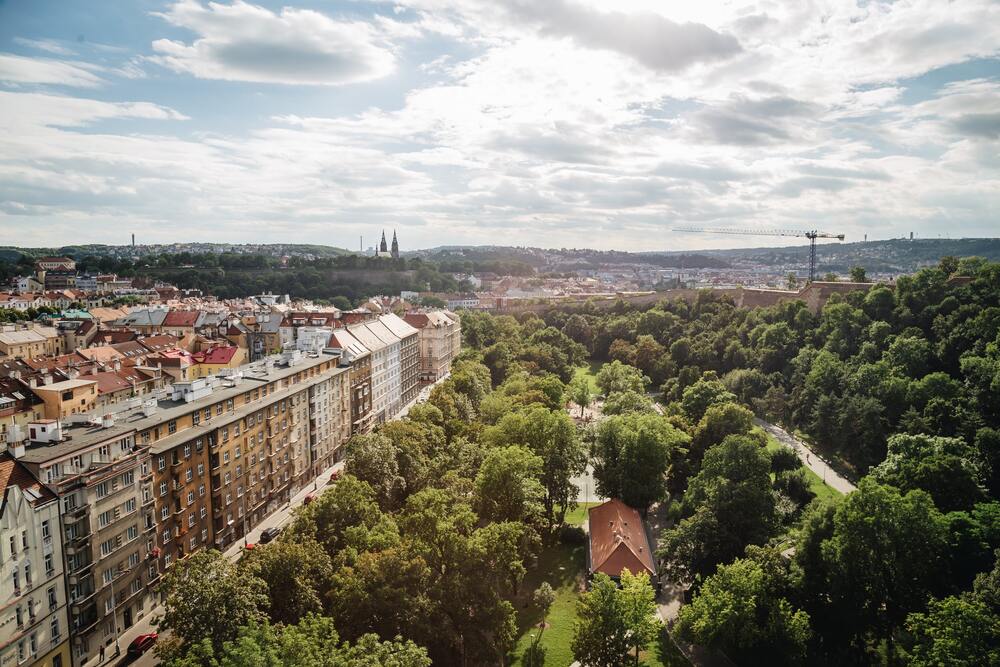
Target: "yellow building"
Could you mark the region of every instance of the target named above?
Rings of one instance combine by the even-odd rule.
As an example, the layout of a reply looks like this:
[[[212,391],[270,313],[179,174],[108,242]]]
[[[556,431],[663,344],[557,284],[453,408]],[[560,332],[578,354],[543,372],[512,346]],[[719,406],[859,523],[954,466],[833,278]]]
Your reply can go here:
[[[194,363],[190,368],[189,377],[194,379],[216,375],[221,369],[234,369],[247,362],[247,353],[244,348],[233,346],[224,347],[215,347],[201,352],[197,352],[191,355]]]
[[[98,382],[92,380],[75,379],[44,385],[40,385],[33,388],[34,393],[44,402],[44,411],[46,419],[59,420],[73,414],[89,413],[95,409],[98,397]]]

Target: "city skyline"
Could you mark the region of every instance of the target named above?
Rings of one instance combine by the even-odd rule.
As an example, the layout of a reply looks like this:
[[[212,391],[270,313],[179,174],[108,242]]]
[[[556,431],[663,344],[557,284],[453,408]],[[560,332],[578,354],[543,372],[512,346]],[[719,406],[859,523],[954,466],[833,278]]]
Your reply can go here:
[[[133,231],[141,244],[179,241],[325,244],[355,249],[360,235],[377,243],[377,231],[397,229],[402,251],[445,245],[512,245],[633,250],[668,250],[797,245],[797,240],[676,234],[674,226],[822,229],[861,239],[994,236],[1000,188],[1000,8],[989,2],[881,4],[711,3],[665,9],[641,0],[608,3],[447,0],[329,3],[208,3],[185,0],[113,7],[80,2],[8,2],[0,6],[0,154],[0,227],[5,245],[53,246],[87,242],[125,244]]]

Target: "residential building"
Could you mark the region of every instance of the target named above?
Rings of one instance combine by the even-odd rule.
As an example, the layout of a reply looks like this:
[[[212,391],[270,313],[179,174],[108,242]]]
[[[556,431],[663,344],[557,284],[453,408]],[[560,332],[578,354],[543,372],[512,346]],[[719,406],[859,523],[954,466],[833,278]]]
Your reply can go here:
[[[384,385],[386,406],[384,420],[387,421],[394,418],[399,412],[402,406],[401,363],[401,340],[396,336],[379,320],[373,320],[358,326],[365,328],[385,344],[385,366],[386,372]]]
[[[390,313],[380,317],[379,322],[389,329],[391,333],[400,339],[400,356],[399,371],[401,391],[401,406],[409,405],[416,398],[420,388],[420,358],[419,331],[394,314]]]
[[[390,398],[389,363],[389,345],[373,333],[363,324],[358,324],[347,328],[348,332],[371,353],[371,410],[372,420],[376,423],[381,423],[389,419]]]
[[[350,366],[349,381],[350,385],[351,435],[367,432],[370,428],[372,423],[372,356],[369,350],[346,329],[339,329],[330,336],[329,347],[340,352],[342,361]]]
[[[458,317],[444,311],[434,311],[423,313],[407,313],[404,317],[405,321],[419,331],[419,346],[420,380],[424,382],[434,382],[446,376],[450,371],[452,361],[461,349],[461,325]]]
[[[98,391],[98,383],[94,380],[79,378],[47,384],[43,384],[33,387],[33,391],[44,403],[44,413],[47,420],[62,420],[72,415],[80,415],[93,412],[97,405]]]
[[[43,284],[46,290],[59,290],[75,287],[76,277],[76,266],[75,261],[67,257],[46,257],[36,260],[36,279]]]
[[[28,358],[63,354],[65,350],[65,343],[59,331],[52,327],[32,325],[26,328],[16,329],[12,327],[0,332],[0,353],[12,358]]]
[[[61,540],[64,547],[69,603],[69,626],[74,664],[87,666],[101,663],[102,646],[109,650],[118,636],[150,610],[145,563],[148,551],[144,531],[153,526],[149,503],[143,504],[143,486],[148,484],[148,451],[136,446],[134,429],[107,421],[101,426],[80,424],[64,427],[56,420],[43,420],[28,424],[26,441],[14,435],[10,450],[13,456],[58,496],[62,507]]]
[[[647,573],[656,586],[656,568],[643,520],[639,512],[618,499],[612,499],[588,509],[589,545],[587,556],[588,576],[592,576],[597,573],[604,573],[617,581],[624,570],[628,570],[633,574]]]
[[[217,375],[220,371],[234,369],[245,363],[247,356],[246,348],[234,346],[215,346],[203,351],[192,353],[191,358],[193,365],[191,369],[192,377],[196,378]]]
[[[26,382],[17,377],[9,375],[0,379],[0,442],[6,443],[7,432],[10,427],[19,427],[24,428],[30,422],[39,420],[44,417],[44,405],[42,400],[34,393]],[[19,370],[14,373],[20,375]]]
[[[48,667],[70,667],[71,662],[59,503],[55,494],[37,481],[27,468],[8,454],[0,454],[0,492],[2,496],[0,507],[0,629],[0,665],[26,664]]]

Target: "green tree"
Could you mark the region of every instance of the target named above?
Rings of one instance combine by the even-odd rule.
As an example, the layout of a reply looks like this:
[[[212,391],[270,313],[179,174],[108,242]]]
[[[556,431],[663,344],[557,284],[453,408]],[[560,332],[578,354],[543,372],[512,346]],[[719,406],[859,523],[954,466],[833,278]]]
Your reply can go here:
[[[543,460],[524,447],[516,445],[491,449],[487,454],[475,480],[475,506],[480,517],[488,521],[523,521],[534,526],[540,520],[542,512],[541,502],[545,491],[539,481],[543,466]]]
[[[646,385],[651,381],[639,369],[616,360],[602,366],[596,377],[596,383],[606,397],[615,392],[633,391],[644,394]]]
[[[726,403],[732,403],[736,401],[736,396],[727,390],[724,384],[716,378],[711,376],[702,378],[684,390],[680,406],[690,423],[698,423],[711,405]]]
[[[270,603],[267,609],[268,617],[274,622],[293,624],[308,613],[320,613],[323,607],[322,598],[333,570],[330,557],[316,541],[293,542],[285,540],[280,540],[267,546],[254,549],[239,562],[239,568],[248,575],[266,583]]]
[[[690,604],[682,607],[675,629],[677,636],[686,641],[720,648],[749,665],[769,665],[798,664],[804,659],[810,635],[809,616],[805,611],[795,609],[787,597],[793,591],[788,567],[781,555],[774,549],[750,548],[747,557],[719,566],[717,572],[707,577]]]
[[[547,582],[542,582],[538,588],[532,593],[532,600],[534,604],[539,610],[542,616],[541,625],[544,628],[547,616],[550,609],[555,600],[555,593],[551,585]]]
[[[927,613],[915,612],[907,616],[906,626],[913,639],[909,659],[909,664],[915,667],[936,667],[942,665],[969,667],[1000,664],[1000,617],[990,611],[986,605],[976,599],[967,597],[948,597],[941,600],[930,600]]]
[[[628,415],[611,417],[602,421],[598,428],[593,450],[594,464],[594,475],[599,493],[604,496],[621,498],[624,502],[645,512],[651,504],[660,500],[665,496],[667,487],[667,471],[671,461],[680,450],[686,450],[690,442],[690,438],[659,415],[633,413]]]
[[[655,636],[660,626],[655,617],[655,601],[648,577],[645,573],[635,576],[626,569],[622,575],[622,585],[621,590],[610,577],[601,573],[595,574],[590,591],[582,595],[577,605],[577,615],[571,647],[575,658],[589,667],[619,667],[627,663],[631,650],[636,649],[636,664],[638,664],[638,649],[648,644]]]
[[[589,380],[583,376],[576,376],[571,382],[568,387],[567,394],[569,400],[577,404],[580,408],[580,416],[583,417],[585,413],[585,409],[589,407],[592,400],[592,392]]]
[[[861,266],[853,266],[850,270],[850,280],[853,282],[863,283],[867,282],[867,276],[865,268]]]
[[[210,549],[195,552],[187,560],[179,561],[164,573],[159,588],[164,610],[155,623],[160,632],[170,631],[175,643],[164,643],[157,651],[165,658],[207,638],[217,651],[225,642],[235,638],[238,628],[255,621],[263,621],[266,617],[265,611],[270,605],[265,581],[242,572],[219,551]]]
[[[353,436],[347,443],[346,450],[345,472],[368,484],[375,490],[377,499],[380,505],[387,510],[397,507],[402,498],[406,480],[400,475],[396,444],[382,433],[367,433]]]
[[[832,535],[822,543],[822,552],[831,574],[829,589],[831,600],[842,609],[853,610],[850,619],[839,619],[853,634],[857,646],[864,646],[869,635],[885,640],[891,661],[895,653],[895,632],[904,622],[908,613],[922,608],[927,598],[942,586],[941,573],[947,538],[945,522],[928,494],[919,490],[902,494],[894,488],[880,485],[872,479],[863,478],[856,491],[847,496],[837,509],[834,518]]]
[[[647,395],[629,390],[622,392],[614,392],[607,397],[601,409],[603,414],[608,415],[622,415],[632,413],[649,413],[654,412],[653,402]]]

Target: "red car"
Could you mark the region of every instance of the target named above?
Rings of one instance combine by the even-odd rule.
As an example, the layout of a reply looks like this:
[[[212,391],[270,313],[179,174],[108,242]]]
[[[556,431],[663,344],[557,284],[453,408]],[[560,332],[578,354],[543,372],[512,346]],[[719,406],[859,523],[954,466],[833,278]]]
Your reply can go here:
[[[127,649],[127,656],[131,658],[135,658],[142,655],[151,648],[156,642],[159,634],[154,632],[140,635],[133,640],[129,645]]]
[[[307,505],[308,504],[312,502],[315,498],[315,494],[313,493],[309,493],[311,494],[306,495],[304,499],[303,500],[303,504]]]

